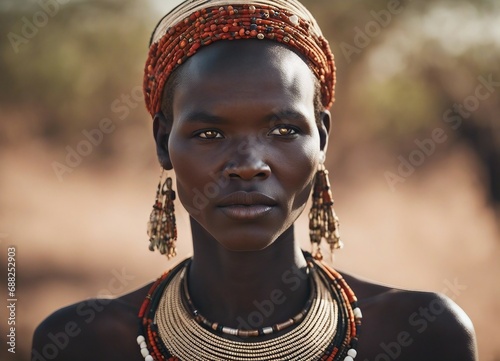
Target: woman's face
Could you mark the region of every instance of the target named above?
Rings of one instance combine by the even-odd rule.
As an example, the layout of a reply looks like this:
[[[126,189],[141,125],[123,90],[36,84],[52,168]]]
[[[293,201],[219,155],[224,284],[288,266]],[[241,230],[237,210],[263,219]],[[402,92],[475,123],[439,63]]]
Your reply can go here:
[[[315,84],[312,72],[300,57],[281,45],[263,41],[219,42],[203,49],[182,66],[174,89],[172,105],[173,123],[161,126],[168,138],[168,156],[176,174],[179,199],[193,218],[225,248],[235,251],[261,250],[273,243],[281,234],[291,226],[303,210],[310,194],[313,180],[320,156],[321,144],[326,143],[327,127],[317,125],[314,106]],[[324,113],[325,122],[329,123],[329,114]]]

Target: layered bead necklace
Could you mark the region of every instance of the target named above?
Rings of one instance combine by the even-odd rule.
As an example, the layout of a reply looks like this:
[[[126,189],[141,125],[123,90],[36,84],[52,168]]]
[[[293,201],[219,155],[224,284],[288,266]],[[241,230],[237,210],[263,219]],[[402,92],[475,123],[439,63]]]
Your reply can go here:
[[[356,297],[340,274],[326,265],[308,257],[308,266],[311,295],[300,313],[286,321],[275,325],[254,330],[242,330],[230,328],[208,320],[199,313],[190,299],[186,275],[191,259],[186,260],[170,271],[166,273],[154,283],[140,310],[141,328],[137,341],[145,361],[155,361],[166,360],[173,361],[242,360],[298,360],[353,361],[356,355],[357,339],[362,316],[356,304]],[[273,338],[261,338],[289,328],[291,329]],[[227,335],[241,339],[242,341],[231,340]]]

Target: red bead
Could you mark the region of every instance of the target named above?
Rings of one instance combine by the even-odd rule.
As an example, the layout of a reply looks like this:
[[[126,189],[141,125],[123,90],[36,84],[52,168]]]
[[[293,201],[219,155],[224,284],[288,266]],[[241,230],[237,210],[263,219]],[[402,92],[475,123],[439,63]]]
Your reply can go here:
[[[199,43],[194,43],[191,47],[189,51],[192,52],[194,52],[200,48],[201,44]]]
[[[298,23],[289,19],[292,14],[287,11],[264,5],[243,5],[239,7],[229,5],[216,8],[204,8],[186,16],[177,24],[169,27],[167,31],[168,36],[164,36],[151,46],[144,79],[146,99],[146,105],[152,115],[160,108],[161,100],[162,86],[175,67],[184,62],[186,58],[193,55],[198,47],[190,48],[187,52],[188,45],[196,43],[194,40],[202,38],[201,45],[207,45],[218,39],[238,39],[251,37],[266,38],[286,43],[308,58],[311,63],[313,72],[321,83],[321,97],[324,107],[330,107],[333,102],[334,96],[333,88],[335,84],[335,64],[327,41],[322,37],[312,37],[309,32],[311,27],[309,23],[300,19]],[[267,29],[249,29],[251,25],[263,25]],[[154,75],[157,79],[160,73],[165,77],[161,80],[147,79]],[[178,56],[177,51],[183,49],[183,55]],[[175,34],[183,38],[176,41]],[[208,27],[202,28],[206,22]]]

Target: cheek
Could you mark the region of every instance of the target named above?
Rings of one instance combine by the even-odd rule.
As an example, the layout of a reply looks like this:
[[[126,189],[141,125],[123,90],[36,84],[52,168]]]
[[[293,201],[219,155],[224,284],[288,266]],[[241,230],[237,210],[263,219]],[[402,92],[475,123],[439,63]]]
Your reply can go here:
[[[203,170],[203,162],[200,162],[189,148],[188,143],[181,140],[176,137],[174,132],[172,132],[169,144],[169,154],[176,176],[177,184],[177,190],[179,199],[184,206],[190,213],[193,208],[196,208],[194,204],[194,197],[197,189],[202,188],[202,179],[197,176],[193,176],[193,174]]]
[[[315,169],[311,168],[307,175],[307,178],[301,178],[299,183],[298,181],[296,186],[295,191],[294,197],[290,198],[290,204],[291,210],[302,210],[305,206],[309,198],[312,189],[314,178],[315,173]]]
[[[281,176],[283,184],[286,185],[288,192],[291,196],[289,200],[291,209],[302,209],[307,201],[309,197],[319,162],[319,140],[312,136],[311,141],[307,142],[301,147],[295,149],[295,151],[289,153],[281,160],[280,164],[287,164],[287,167],[283,168]],[[297,151],[299,149],[302,151]]]
[[[178,198],[188,212],[195,218],[208,206],[211,200],[219,196],[225,185],[220,178],[220,172],[216,172],[220,167],[217,157],[203,149],[192,145],[190,141],[178,136],[173,131],[169,145],[169,152],[171,160],[176,176]]]

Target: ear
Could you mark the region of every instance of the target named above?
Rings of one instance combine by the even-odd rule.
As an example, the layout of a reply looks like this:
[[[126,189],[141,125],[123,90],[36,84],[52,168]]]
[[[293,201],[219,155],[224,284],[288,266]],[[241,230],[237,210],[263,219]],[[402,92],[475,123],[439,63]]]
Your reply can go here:
[[[169,170],[173,169],[169,154],[168,145],[169,137],[171,132],[172,126],[172,121],[167,119],[161,111],[155,114],[153,121],[153,134],[155,139],[157,152],[157,156],[160,164],[164,169]]]
[[[320,150],[321,150],[326,153],[327,149],[330,130],[331,124],[331,114],[328,110],[325,110],[321,111],[319,120],[318,124],[318,128],[320,136]]]

